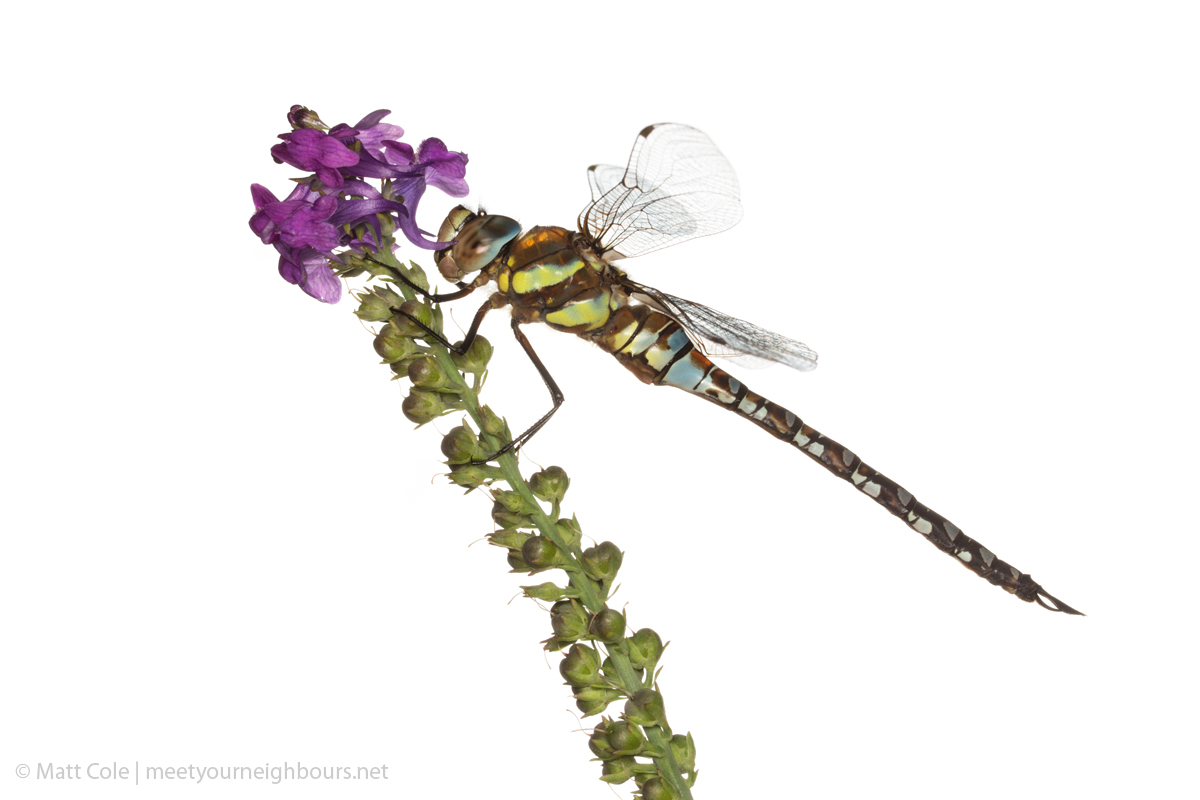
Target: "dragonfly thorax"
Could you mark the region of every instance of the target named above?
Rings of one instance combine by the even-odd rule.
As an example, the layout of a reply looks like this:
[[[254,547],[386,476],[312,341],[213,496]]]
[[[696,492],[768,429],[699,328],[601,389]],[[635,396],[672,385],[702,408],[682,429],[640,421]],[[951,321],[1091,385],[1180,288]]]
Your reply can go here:
[[[508,247],[495,277],[497,287],[512,306],[514,317],[523,322],[542,321],[558,329],[574,333],[587,333],[604,327],[615,309],[628,302],[627,294],[616,284],[620,273],[600,259],[579,234],[558,226],[537,226],[522,235]]]

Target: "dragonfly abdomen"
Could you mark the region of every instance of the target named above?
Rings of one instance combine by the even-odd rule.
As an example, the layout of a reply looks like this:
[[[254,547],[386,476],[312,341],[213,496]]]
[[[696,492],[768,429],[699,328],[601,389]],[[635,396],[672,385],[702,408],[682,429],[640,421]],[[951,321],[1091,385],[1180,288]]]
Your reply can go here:
[[[795,413],[758,395],[695,349],[678,322],[647,306],[633,305],[619,308],[605,329],[592,336],[599,346],[608,351],[645,383],[673,386],[731,410],[799,450],[862,492],[969,570],[1027,602],[1035,602],[1052,610],[1079,614],[1047,593],[1031,577],[999,559],[980,543],[965,535],[958,527],[917,500],[909,491],[861,460],[855,453],[808,425]]]

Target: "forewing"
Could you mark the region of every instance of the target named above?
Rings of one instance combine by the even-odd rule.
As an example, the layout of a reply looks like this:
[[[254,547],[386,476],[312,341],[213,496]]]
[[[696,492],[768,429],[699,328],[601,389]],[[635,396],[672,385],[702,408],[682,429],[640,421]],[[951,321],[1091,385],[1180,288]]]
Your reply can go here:
[[[816,368],[818,355],[804,344],[698,303],[686,300],[646,286],[633,285],[634,295],[644,295],[682,325],[694,344],[706,355],[737,360],[752,365],[757,361],[780,363],[801,371],[810,371]]]
[[[674,123],[661,123],[645,128],[638,134],[625,172],[617,180],[615,166],[596,166],[589,169],[589,181],[594,201],[580,214],[579,227],[608,258],[633,257],[695,238],[725,231],[741,219],[738,181],[732,167],[707,135],[692,127]]]

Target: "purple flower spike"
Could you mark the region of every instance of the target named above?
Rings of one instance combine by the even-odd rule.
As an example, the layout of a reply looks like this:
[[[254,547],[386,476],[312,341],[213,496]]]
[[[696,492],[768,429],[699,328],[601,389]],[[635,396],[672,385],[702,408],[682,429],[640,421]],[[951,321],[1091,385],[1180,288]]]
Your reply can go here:
[[[270,149],[274,159],[311,173],[295,179],[297,185],[284,201],[256,183],[251,188],[255,211],[248,224],[257,237],[278,249],[280,275],[322,302],[337,303],[343,288],[331,265],[343,263],[339,255],[348,251],[371,252],[395,246],[391,231],[399,231],[415,245],[430,251],[447,247],[415,224],[416,207],[429,185],[457,198],[469,192],[465,178],[466,154],[450,151],[440,139],[428,138],[416,149],[398,140],[405,133],[401,127],[381,122],[391,112],[380,109],[365,116],[353,126],[341,123],[327,129],[315,112],[298,105],[291,107],[287,118],[293,130],[279,136],[281,142]]]

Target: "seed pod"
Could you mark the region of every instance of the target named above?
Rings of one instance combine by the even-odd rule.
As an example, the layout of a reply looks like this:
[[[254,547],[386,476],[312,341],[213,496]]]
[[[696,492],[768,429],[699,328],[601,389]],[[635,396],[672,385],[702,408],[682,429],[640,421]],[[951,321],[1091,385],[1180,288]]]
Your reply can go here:
[[[685,735],[679,734],[672,736],[669,744],[672,755],[680,770],[684,772],[695,772],[696,748],[692,735],[689,733]]]
[[[590,646],[581,644],[574,644],[570,649],[559,665],[559,670],[564,679],[573,687],[579,687],[593,685],[606,685],[600,670],[600,657],[598,652]]]
[[[657,776],[649,779],[641,786],[641,800],[679,800],[675,792],[671,790],[667,783]]]
[[[653,668],[661,656],[664,648],[661,638],[654,630],[647,628],[642,628],[627,640],[629,660],[635,669],[642,669]]]
[[[440,397],[437,393],[426,392],[414,389],[402,402],[402,412],[407,419],[419,425],[425,424],[445,413],[445,407]]]
[[[554,604],[551,609],[551,623],[553,632],[558,639],[570,642],[576,641],[584,637],[588,630],[588,614],[582,605],[572,600],[564,600]]]
[[[633,757],[625,757],[603,762],[601,780],[611,784],[619,784],[627,781],[634,776],[634,767],[638,764]]]
[[[407,375],[414,385],[422,389],[431,391],[444,389],[452,384],[449,374],[433,355],[426,355],[415,359],[408,366]]]
[[[641,689],[634,693],[625,704],[624,715],[629,721],[642,726],[652,726],[667,727],[663,698],[660,693],[652,689]]]
[[[594,638],[609,644],[618,642],[624,635],[626,623],[624,615],[613,609],[605,608],[591,619],[587,632]]]
[[[485,371],[493,353],[493,345],[484,337],[478,334],[465,354],[460,355],[455,352],[451,351],[451,357],[456,367],[462,372],[470,374],[480,374]]]
[[[394,319],[389,319],[388,324],[383,326],[375,338],[373,344],[375,350],[384,361],[393,364],[413,356],[417,351],[417,346],[411,337],[402,335],[395,326]]]
[[[529,480],[530,489],[538,499],[548,502],[561,502],[569,486],[570,481],[564,469],[557,466],[551,466],[532,475]]]
[[[492,436],[500,436],[504,434],[506,427],[504,421],[493,412],[490,407],[485,405],[481,410],[481,431]]]
[[[463,424],[451,429],[442,440],[441,449],[449,464],[464,464],[485,455],[479,445],[477,437],[471,429]]]
[[[623,555],[616,545],[609,541],[605,541],[596,546],[585,549],[582,554],[582,565],[585,572],[589,577],[604,583],[610,583],[614,580],[622,562]]]
[[[615,754],[620,755],[638,755],[646,745],[646,740],[639,727],[627,721],[615,721],[610,727],[608,735],[609,742]]]
[[[368,290],[355,296],[361,303],[354,313],[362,320],[373,322],[381,322],[389,320],[393,315],[393,309],[404,302],[403,298],[387,287],[379,286],[373,286]]]

